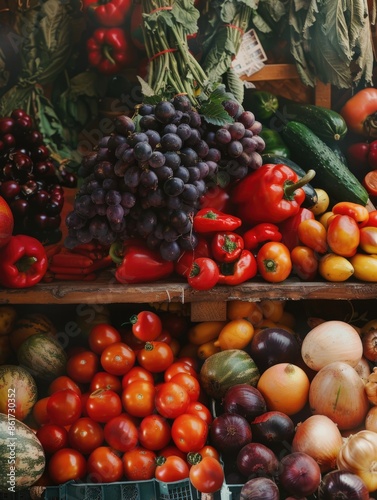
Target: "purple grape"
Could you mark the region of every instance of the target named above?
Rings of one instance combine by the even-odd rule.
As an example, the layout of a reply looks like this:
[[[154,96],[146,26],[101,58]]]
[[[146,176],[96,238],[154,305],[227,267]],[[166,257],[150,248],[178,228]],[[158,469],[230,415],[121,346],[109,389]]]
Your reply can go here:
[[[106,214],[108,221],[112,224],[120,224],[124,216],[124,211],[123,207],[119,204],[115,205],[112,205],[108,206]]]
[[[109,205],[119,205],[121,201],[121,195],[118,191],[114,190],[110,190],[106,193],[105,202]]]
[[[159,248],[160,254],[163,259],[169,261],[177,261],[181,253],[181,249],[177,241],[167,242],[169,241],[162,241]]]
[[[165,124],[171,122],[171,121],[174,116],[176,112],[176,110],[174,106],[171,102],[167,101],[162,101],[158,103],[157,103],[155,107],[154,113],[158,121]]]
[[[166,161],[166,157],[165,156],[162,152],[158,151],[153,151],[148,161],[149,166],[155,169],[156,169],[163,166],[164,165]]]
[[[180,137],[176,134],[172,133],[168,133],[163,135],[160,142],[162,151],[166,152],[167,151],[177,151],[181,150],[182,146],[182,141]]]

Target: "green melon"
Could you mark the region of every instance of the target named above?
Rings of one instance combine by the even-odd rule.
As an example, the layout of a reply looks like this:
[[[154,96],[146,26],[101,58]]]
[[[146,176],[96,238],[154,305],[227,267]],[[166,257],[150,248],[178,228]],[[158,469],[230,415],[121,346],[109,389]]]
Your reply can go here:
[[[254,361],[246,351],[237,349],[231,349],[218,352],[208,357],[203,364],[200,371],[200,382],[205,392],[211,397],[215,399],[221,399],[229,388],[237,384],[245,383],[255,387],[260,377],[260,373]]]
[[[0,412],[5,414],[10,413],[19,420],[23,421],[30,412],[38,397],[37,389],[37,385],[31,374],[23,367],[15,365],[0,365]]]
[[[58,341],[53,338],[49,337],[42,333],[30,336],[23,342],[17,352],[17,357],[19,364],[25,368],[37,379],[49,382],[58,377],[65,374],[67,357],[66,353]]]
[[[14,497],[13,493],[31,486],[41,477],[44,471],[46,463],[43,447],[33,431],[21,421],[0,413],[0,492],[6,492],[10,499]]]

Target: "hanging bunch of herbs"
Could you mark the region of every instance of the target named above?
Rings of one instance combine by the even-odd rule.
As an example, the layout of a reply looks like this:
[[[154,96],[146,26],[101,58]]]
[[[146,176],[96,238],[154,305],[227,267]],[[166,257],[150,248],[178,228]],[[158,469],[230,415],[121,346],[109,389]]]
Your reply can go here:
[[[259,0],[206,0],[200,25],[200,37],[202,41],[202,45],[203,53],[201,59],[201,63],[211,82],[216,82],[225,81],[228,88],[237,98],[241,103],[243,100],[243,85],[241,81],[231,68],[232,60],[236,55],[240,47],[243,35],[248,28],[252,14],[258,7]]]
[[[15,51],[20,60],[20,69],[13,85],[0,95],[0,115],[9,117],[13,109],[22,108],[33,118],[37,127],[44,137],[44,141],[51,151],[51,156],[59,163],[63,162],[70,166],[78,165],[81,158],[76,150],[77,137],[73,132],[72,123],[67,124],[60,118],[59,111],[49,95],[56,81],[60,82],[66,73],[67,64],[75,48],[75,40],[73,35],[77,21],[80,15],[80,2],[76,0],[64,2],[60,0],[48,0],[40,2],[27,2],[24,7],[22,0],[16,4],[11,14],[12,42]],[[66,96],[66,106],[71,99],[71,110],[77,96],[84,94],[91,98],[98,99],[93,90],[90,76],[84,75],[83,81],[80,83],[81,76],[76,83],[72,100],[68,90]],[[76,114],[77,120],[83,122]]]

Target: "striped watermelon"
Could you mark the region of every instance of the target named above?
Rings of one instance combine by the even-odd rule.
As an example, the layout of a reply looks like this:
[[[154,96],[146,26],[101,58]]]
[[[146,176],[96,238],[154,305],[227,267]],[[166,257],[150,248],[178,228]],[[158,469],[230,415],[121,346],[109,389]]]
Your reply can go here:
[[[211,397],[215,399],[220,399],[224,396],[227,389],[237,384],[245,383],[255,387],[260,377],[260,373],[254,361],[246,351],[237,349],[228,349],[213,354],[206,359],[203,364],[200,371],[200,382],[205,392]]]
[[[22,422],[30,412],[38,397],[36,382],[32,376],[27,370],[20,366],[14,365],[2,365],[0,368],[0,412],[5,414],[10,413],[16,418]]]
[[[0,414],[0,492],[13,493],[31,486],[40,478],[45,468],[46,461],[42,445],[31,429],[23,423],[16,419],[9,419],[8,415]],[[14,498],[10,494],[8,498]]]
[[[39,333],[28,337],[21,345],[17,352],[17,358],[20,365],[24,367],[37,379],[49,382],[65,373],[67,357],[66,353],[58,341],[53,338],[47,336],[43,333]]]

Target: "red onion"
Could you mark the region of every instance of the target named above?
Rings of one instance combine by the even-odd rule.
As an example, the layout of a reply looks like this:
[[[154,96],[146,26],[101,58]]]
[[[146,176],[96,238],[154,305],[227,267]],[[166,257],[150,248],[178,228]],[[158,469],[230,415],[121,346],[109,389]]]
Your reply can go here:
[[[253,441],[259,442],[269,446],[271,446],[283,443],[288,444],[292,441],[295,431],[295,425],[291,418],[283,412],[275,411],[268,411],[254,419],[250,424],[253,436]]]
[[[266,446],[260,443],[251,442],[242,447],[237,456],[236,461],[237,468],[241,474],[249,479],[263,476],[272,478],[277,477],[279,468],[279,461],[273,451]]]
[[[340,470],[333,470],[326,474],[319,485],[318,494],[319,500],[369,500],[369,493],[365,484],[359,476],[348,471]]]
[[[313,494],[317,489],[321,481],[321,474],[319,466],[315,460],[304,452],[294,452],[287,455],[281,459],[280,464],[279,480],[284,489],[290,494],[294,496],[307,496]]]
[[[254,478],[248,481],[242,486],[240,494],[240,500],[279,500],[280,496],[278,487],[271,479],[262,477],[260,478]]]
[[[235,413],[240,415],[249,420],[251,420],[267,411],[266,403],[262,395],[258,389],[248,384],[236,384],[228,389],[223,399],[223,410],[227,413]]]
[[[261,372],[263,372],[272,365],[284,362],[298,364],[301,358],[301,346],[295,335],[281,328],[275,327],[270,327],[259,330],[255,333],[251,341],[249,349],[249,353]]]
[[[224,413],[216,417],[215,417],[210,427],[210,440],[212,445],[220,452],[226,454],[238,453],[239,450],[248,443],[251,442],[252,436],[250,425],[246,419],[239,414]]]

